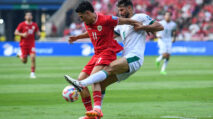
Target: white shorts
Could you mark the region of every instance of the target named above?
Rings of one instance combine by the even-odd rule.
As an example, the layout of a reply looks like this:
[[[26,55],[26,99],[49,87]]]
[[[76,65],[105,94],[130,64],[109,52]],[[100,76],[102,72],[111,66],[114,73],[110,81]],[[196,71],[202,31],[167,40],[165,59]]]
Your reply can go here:
[[[132,56],[134,57],[126,57],[129,67],[129,72],[124,73],[120,74],[117,74],[116,76],[118,80],[118,82],[119,82],[126,79],[137,71],[139,70],[143,63],[143,59],[140,58],[136,56]]]
[[[166,43],[160,40],[158,41],[159,53],[160,54],[168,53],[171,54],[172,52],[172,43],[170,42]]]

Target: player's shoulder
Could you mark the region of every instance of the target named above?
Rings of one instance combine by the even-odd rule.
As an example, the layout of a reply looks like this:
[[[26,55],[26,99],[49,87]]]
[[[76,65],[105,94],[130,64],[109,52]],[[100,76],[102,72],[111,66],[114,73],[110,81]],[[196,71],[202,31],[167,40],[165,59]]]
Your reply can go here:
[[[166,21],[164,20],[160,20],[159,23],[166,23]]]
[[[98,17],[100,17],[101,20],[116,19],[119,18],[117,16],[109,15],[105,15],[101,13],[100,14],[99,12]]]
[[[25,21],[21,22],[20,21],[19,25],[26,25]]]
[[[144,18],[148,16],[147,14],[143,13],[137,13],[135,14],[134,14],[132,18]]]
[[[98,23],[105,22],[107,18],[107,15],[105,15],[102,13],[96,13],[98,18],[97,17],[98,21],[97,19]]]
[[[177,25],[175,21],[171,21],[171,23],[170,21],[171,26],[177,27],[175,26]]]
[[[135,15],[131,18],[138,20],[146,21],[147,20],[153,20],[150,16],[144,13],[136,13],[138,14],[133,14]]]
[[[178,24],[174,21],[172,21],[170,22],[174,25]]]
[[[32,22],[32,25],[37,25],[37,23],[36,22]]]

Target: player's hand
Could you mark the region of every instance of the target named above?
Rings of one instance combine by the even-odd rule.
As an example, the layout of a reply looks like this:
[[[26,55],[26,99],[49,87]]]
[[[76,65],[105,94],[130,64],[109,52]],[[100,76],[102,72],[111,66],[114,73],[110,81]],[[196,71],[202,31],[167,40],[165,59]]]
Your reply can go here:
[[[22,37],[26,38],[28,35],[28,33],[26,32],[22,34]]]
[[[71,44],[77,40],[79,39],[75,36],[70,36],[68,42]]]
[[[172,43],[175,43],[176,40],[174,39],[173,38]]]
[[[156,37],[156,32],[148,31],[146,31],[148,36],[153,35]]]
[[[144,27],[141,23],[135,23],[134,26],[134,30],[136,31],[143,30],[143,26]]]

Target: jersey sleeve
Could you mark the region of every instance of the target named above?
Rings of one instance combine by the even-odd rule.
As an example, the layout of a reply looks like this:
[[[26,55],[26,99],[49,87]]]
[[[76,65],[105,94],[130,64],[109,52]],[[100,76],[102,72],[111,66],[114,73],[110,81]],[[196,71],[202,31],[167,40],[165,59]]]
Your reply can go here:
[[[117,16],[106,16],[107,25],[114,27],[117,25],[119,20]]]
[[[177,24],[175,23],[174,23],[173,30],[174,32],[177,28]]]
[[[22,26],[23,26],[21,22],[16,29],[17,31],[22,32]]]
[[[162,37],[163,31],[158,31],[156,34],[157,37]],[[163,26],[163,21],[158,22]]]
[[[120,36],[120,30],[119,26],[116,26],[114,29],[114,33],[119,36]]]
[[[38,26],[39,25],[35,24],[35,32],[38,32],[39,30]]]
[[[144,26],[145,25],[150,25],[154,23],[156,21],[154,19],[149,16],[145,14],[140,14],[140,16],[139,16]]]

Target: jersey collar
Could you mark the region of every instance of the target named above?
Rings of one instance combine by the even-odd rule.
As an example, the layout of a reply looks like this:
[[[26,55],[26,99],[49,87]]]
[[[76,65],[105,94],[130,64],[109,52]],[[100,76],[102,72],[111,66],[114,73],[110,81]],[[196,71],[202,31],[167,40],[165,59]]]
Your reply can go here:
[[[94,23],[93,24],[93,25],[97,23],[98,19],[98,13],[95,12],[96,16],[96,19]]]
[[[27,23],[25,20],[25,24],[30,25],[32,24],[32,20],[31,23]]]

